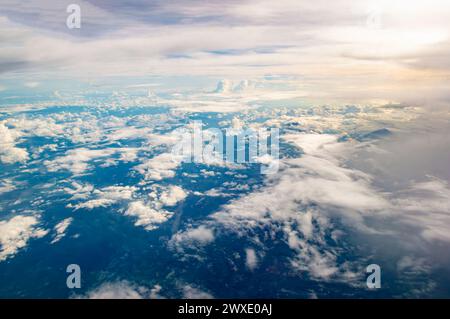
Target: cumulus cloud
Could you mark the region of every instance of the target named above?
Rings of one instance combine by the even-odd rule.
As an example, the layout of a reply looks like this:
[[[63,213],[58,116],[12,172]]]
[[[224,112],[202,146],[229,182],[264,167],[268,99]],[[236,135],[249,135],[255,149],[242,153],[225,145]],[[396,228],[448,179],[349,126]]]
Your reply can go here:
[[[162,287],[161,286],[157,284],[150,290],[150,294],[149,298],[152,299],[165,299],[165,297],[160,294]]]
[[[116,152],[116,150],[108,149],[104,149],[94,150],[83,148],[72,150],[67,151],[66,155],[55,159],[56,160],[46,161],[44,163],[49,171],[53,171],[66,170],[71,171],[74,175],[78,175],[88,173],[92,166],[88,163],[93,160],[98,159],[105,158],[110,156]]]
[[[22,116],[15,118],[8,118],[6,121],[8,125],[18,131],[21,135],[26,136],[52,137],[56,137],[64,135],[66,133],[64,124],[59,123],[53,118],[49,117],[41,118],[37,117],[33,118],[29,118]]]
[[[187,196],[187,192],[180,187],[175,185],[169,185],[165,186],[157,185],[152,185],[150,188],[143,188],[139,193],[139,187],[133,186],[107,186],[96,190],[93,185],[87,184],[81,184],[76,182],[72,182],[70,187],[64,187],[61,190],[71,195],[70,201],[75,202],[67,205],[67,207],[77,210],[82,209],[90,210],[100,207],[108,207],[112,205],[121,203],[122,207],[118,211],[129,217],[135,218],[135,225],[139,227],[143,227],[147,230],[154,230],[173,216],[173,212],[168,210],[183,201]],[[149,193],[142,193],[143,189]]]
[[[91,210],[95,208],[102,207],[107,207],[112,205],[121,201],[126,201],[132,199],[135,191],[136,191],[136,187],[130,186],[109,186],[101,189],[96,189],[91,191],[88,197],[93,197],[93,199],[73,205],[69,204],[68,207],[72,207],[76,210],[81,209],[86,209]],[[75,195],[75,199],[86,197],[82,192],[81,194]],[[82,188],[81,191],[83,191],[87,188]],[[89,186],[87,186],[89,191],[90,191]]]
[[[92,173],[93,167],[92,163],[99,163],[104,166],[115,165],[117,160],[110,158],[114,155],[120,154],[122,156],[118,159],[127,162],[135,159],[137,150],[132,148],[115,148],[93,149],[79,148],[67,151],[65,155],[55,158],[57,159],[44,161],[44,164],[50,172],[54,172],[62,170],[70,171],[72,174],[78,176]]]
[[[118,281],[120,282],[105,283],[94,289],[86,294],[83,298],[94,299],[144,299],[146,292],[146,288],[140,287],[133,284],[127,281]]]
[[[15,130],[11,130],[2,122],[0,122],[0,161],[4,163],[9,164],[20,162],[24,162],[28,160],[29,156],[28,152],[23,148],[16,147],[16,143],[19,137],[20,137],[20,133]]]
[[[157,284],[150,289],[146,287],[124,280],[120,281],[106,282],[91,290],[87,294],[80,296],[75,296],[75,298],[102,299],[166,299],[161,293],[163,288],[161,285]],[[213,299],[213,296],[209,293],[199,288],[189,284],[178,287],[182,295],[182,298],[191,299]]]
[[[255,270],[258,265],[258,258],[254,249],[250,248],[248,248],[245,250],[246,258],[246,265],[249,270]]]
[[[170,153],[163,153],[152,158],[139,165],[135,168],[137,172],[143,175],[146,180],[150,180],[159,181],[165,179],[174,177],[176,168],[180,165],[180,161]]]
[[[187,285],[183,287],[183,298],[188,299],[214,299],[213,295],[211,295],[211,294],[191,285]]]
[[[137,219],[135,223],[136,226],[143,226],[147,230],[153,230],[157,228],[159,224],[166,222],[173,214],[164,210],[158,210],[148,206],[142,201],[136,201],[130,203],[127,209],[124,213],[124,215],[134,217]]]
[[[128,208],[124,211],[124,215],[136,218],[135,226],[142,226],[147,230],[154,230],[161,224],[165,222],[173,216],[173,212],[169,211],[163,207],[173,207],[186,198],[187,194],[180,186],[171,185],[165,187],[158,185],[154,185],[151,192],[148,195],[148,199],[130,202]]]
[[[213,241],[213,228],[222,227],[243,237],[255,228],[271,229],[272,237],[279,231],[283,234],[285,242],[294,253],[290,264],[299,271],[305,271],[314,278],[329,279],[343,279],[348,280],[354,276],[351,270],[351,265],[339,263],[337,245],[324,245],[325,238],[334,232],[330,218],[335,214],[352,226],[370,233],[378,233],[365,224],[364,217],[381,211],[390,206],[389,202],[370,186],[370,178],[361,172],[343,167],[339,159],[347,150],[347,144],[337,142],[337,136],[322,134],[300,134],[291,136],[287,135],[284,138],[302,148],[305,153],[299,158],[283,160],[279,173],[268,178],[268,183],[265,187],[224,205],[220,211],[212,214],[206,224],[175,234],[171,240],[182,247],[187,247],[198,238],[203,245]],[[247,266],[255,268],[257,261],[255,252],[246,251]]]
[[[46,235],[48,231],[38,227],[39,220],[33,216],[27,216],[17,215],[8,220],[0,221],[0,242],[1,246],[0,255],[0,261],[3,261],[13,256],[21,249],[25,247],[30,239],[35,238],[40,238]]]
[[[134,167],[137,172],[144,176],[144,180],[149,181],[158,181],[174,177],[176,169],[179,167],[182,161],[183,157],[176,154],[171,151],[168,151],[157,155],[149,159],[144,159],[141,164]],[[179,130],[175,130],[165,134],[150,134],[146,135],[147,145],[152,148],[163,146],[167,150],[171,150],[176,143],[180,141],[181,136]]]
[[[170,187],[161,194],[159,200],[160,198],[161,203],[166,206],[173,206],[177,204],[178,202],[183,200],[186,198],[187,194],[181,187],[173,185],[171,185]]]
[[[345,280],[349,282],[358,277],[354,270],[357,265],[338,259],[344,248],[335,225],[336,218],[341,222],[367,235],[381,236],[422,243],[439,241],[448,242],[448,206],[450,195],[448,185],[445,181],[435,178],[422,182],[413,182],[409,188],[393,192],[382,190],[375,186],[377,177],[346,165],[353,153],[360,149],[373,150],[375,143],[339,140],[337,135],[323,134],[310,134],[298,132],[281,136],[284,140],[298,147],[303,153],[300,157],[281,159],[279,174],[267,177],[265,186],[225,205],[197,227],[191,227],[174,235],[170,243],[180,251],[195,244],[196,233],[213,233],[220,229],[224,229],[241,237],[254,236],[253,242],[261,244],[265,240],[254,233],[255,229],[263,229],[272,238],[281,233],[284,241],[293,253],[290,262],[293,268],[302,272],[306,272],[313,278],[324,280]],[[246,263],[248,268],[257,263],[256,253],[246,251]],[[410,226],[411,232],[404,234],[404,225]],[[207,244],[213,241],[214,237],[208,237],[202,244]],[[385,153],[377,150],[382,158]]]
[[[68,187],[63,188],[63,191],[67,193],[72,195],[71,200],[73,200],[86,199],[90,197],[94,190],[94,186],[90,184],[81,184],[76,182],[72,182],[71,184],[72,188]]]
[[[210,243],[214,241],[215,238],[213,230],[203,225],[198,226],[200,227],[186,229],[188,230],[180,231],[173,235],[169,243],[169,247],[178,251],[182,253],[185,248],[194,248],[201,247]]]

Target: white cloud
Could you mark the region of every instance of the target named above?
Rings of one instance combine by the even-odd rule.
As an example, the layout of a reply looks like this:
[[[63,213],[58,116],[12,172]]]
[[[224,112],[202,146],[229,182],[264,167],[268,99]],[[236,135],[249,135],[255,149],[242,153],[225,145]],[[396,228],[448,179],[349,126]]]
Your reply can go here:
[[[428,261],[424,258],[408,256],[403,256],[397,263],[397,271],[401,273],[405,273],[409,274],[414,273],[428,273],[430,270],[430,266]]]
[[[149,73],[169,75],[194,74],[251,78],[268,74],[290,74],[303,76],[301,92],[330,100],[380,98],[373,90],[377,89],[392,98],[397,95],[407,99],[405,92],[411,93],[411,88],[419,88],[415,98],[428,90],[428,95],[437,95],[428,88],[436,84],[442,94],[448,71],[448,31],[447,22],[450,15],[450,6],[445,1],[435,0],[424,4],[417,1],[383,1],[379,4],[384,22],[381,28],[371,29],[366,22],[371,13],[372,1],[334,1],[332,5],[324,1],[314,2],[283,0],[275,4],[271,1],[246,1],[242,2],[197,4],[181,1],[169,4],[159,2],[148,8],[132,11],[128,6],[125,14],[113,4],[112,10],[105,10],[83,1],[84,19],[90,23],[79,31],[87,30],[86,37],[77,38],[65,28],[56,28],[55,23],[58,12],[54,5],[39,5],[39,18],[34,15],[36,3],[13,9],[9,3],[2,4],[8,9],[0,20],[1,27],[5,34],[2,38],[3,49],[1,57],[2,72],[27,72],[37,70],[81,76],[90,73],[97,75],[144,75]],[[52,33],[14,23],[7,17],[9,13],[25,25],[33,15],[33,25],[51,29]],[[164,14],[184,22],[165,24]],[[142,12],[153,12],[149,19],[142,19]],[[434,71],[426,67],[437,65],[438,70]],[[338,86],[329,85],[338,81],[344,85]],[[56,33],[59,29],[65,37]]]
[[[110,132],[109,131],[107,137],[109,141],[128,140],[146,138],[151,136],[149,135],[152,130],[151,128],[138,128],[130,126],[125,126],[116,129]]]
[[[31,81],[33,82],[25,82],[24,85],[25,87],[30,88],[35,88],[39,86],[40,84],[39,82],[35,82]]]
[[[121,281],[119,282],[109,283],[105,283],[101,285],[93,290],[87,293],[83,298],[94,299],[145,299],[146,290],[145,288],[134,285],[129,282],[125,281]]]
[[[46,235],[48,231],[41,228],[35,227],[39,222],[37,218],[33,216],[23,216],[19,215],[11,218],[11,219],[4,221],[0,221],[0,242],[1,246],[0,255],[0,262],[16,254],[20,249],[25,247],[31,238],[40,238]]]
[[[65,156],[59,157],[54,160],[49,161],[45,161],[44,163],[49,171],[53,171],[66,170],[71,171],[75,175],[86,174],[92,168],[89,164],[90,161],[97,159],[105,158],[110,156],[116,152],[112,149],[106,149],[94,150],[83,148],[77,148],[79,149],[71,150],[67,151]]]
[[[160,294],[162,287],[160,285],[156,284],[150,291],[150,295],[149,298],[152,299],[165,299],[165,297]]]
[[[251,248],[247,248],[245,251],[246,255],[246,265],[249,270],[255,270],[258,265],[258,259],[255,250]]]
[[[179,232],[173,235],[169,243],[169,247],[173,248],[179,252],[183,252],[185,248],[194,248],[203,246],[213,242],[215,238],[213,230],[203,225],[199,225],[201,226],[194,228],[190,228],[184,231]]]
[[[90,197],[94,190],[94,186],[90,184],[80,184],[76,182],[72,182],[71,185],[73,188],[66,187],[62,190],[67,193],[72,195],[71,200],[86,199]]]
[[[130,148],[116,148],[94,149],[88,149],[83,147],[67,151],[65,155],[52,160],[46,160],[44,163],[48,170],[52,172],[63,170],[67,170],[78,176],[92,173],[93,166],[92,162],[100,163],[105,166],[114,165],[116,164],[116,160],[111,158],[114,154],[121,154],[119,160],[126,161],[134,160],[136,157],[136,149]]]
[[[157,284],[150,289],[128,281],[122,280],[124,281],[108,282],[104,283],[88,292],[86,295],[80,296],[75,296],[75,298],[102,299],[166,299],[162,294],[161,296],[162,287]],[[183,298],[190,299],[212,299],[213,297],[211,294],[191,285],[186,285],[180,288]]]
[[[60,222],[54,227],[55,235],[51,243],[52,244],[56,243],[57,242],[62,239],[65,235],[65,232],[74,219],[70,217],[69,217]]]
[[[200,192],[200,195],[203,195],[213,197],[225,197],[230,195],[223,193],[224,192],[220,189],[212,188],[214,189],[210,189],[202,194]]]
[[[125,215],[135,217],[136,219],[135,226],[142,226],[147,230],[153,230],[159,227],[159,225],[165,222],[173,216],[173,213],[165,209],[164,207],[173,207],[186,198],[187,194],[181,187],[174,185],[163,186],[159,185],[153,185],[147,199],[144,198],[138,201],[134,201],[130,203],[127,209],[124,213]]]
[[[349,145],[345,143],[337,143],[337,136],[300,133],[294,136],[284,136],[288,140],[294,142],[306,152],[299,158],[282,160],[279,173],[268,178],[267,185],[256,191],[224,205],[220,211],[215,213],[202,225],[176,234],[172,238],[171,243],[179,250],[194,244],[196,239],[203,244],[207,244],[214,240],[213,229],[224,228],[241,236],[245,236],[255,228],[263,228],[266,233],[269,229],[272,237],[280,230],[287,245],[295,252],[290,262],[295,269],[308,272],[313,278],[330,279],[342,279],[349,280],[354,276],[351,270],[351,265],[339,263],[337,245],[324,244],[326,235],[330,236],[334,229],[329,218],[335,214],[349,224],[361,230],[373,233],[378,232],[364,223],[364,216],[374,214],[390,207],[390,203],[375,190],[371,188],[368,176],[358,171],[342,167],[340,157],[346,152]],[[256,266],[256,254],[247,251],[247,258],[251,267]],[[316,208],[310,208],[312,204]]]
[[[9,164],[20,162],[24,162],[28,160],[29,156],[28,152],[22,148],[16,147],[15,143],[16,143],[21,134],[15,130],[12,130],[5,126],[3,122],[0,122],[0,161],[4,163]]]
[[[76,210],[81,209],[86,209],[91,210],[94,208],[103,207],[107,207],[117,203],[121,201],[128,201],[132,199],[135,191],[136,191],[136,187],[130,186],[109,186],[101,189],[97,189],[92,191],[89,195],[85,195],[85,193],[77,194],[75,195],[75,199],[80,198],[84,198],[87,196],[94,198],[87,201],[79,203],[75,205],[69,204],[68,207],[72,207]],[[86,188],[82,188],[81,191],[82,191]],[[88,186],[88,192],[90,189]]]
[[[396,215],[401,218],[401,222],[407,224],[417,227],[418,226],[421,230],[420,234],[426,241],[431,242],[437,241],[450,242],[450,189],[445,181],[433,177],[432,180],[415,184],[408,190],[403,191],[398,197],[393,200],[396,206]]]
[[[133,217],[137,218],[135,225],[138,226],[143,226],[147,230],[153,230],[157,228],[160,224],[166,222],[173,214],[164,210],[152,208],[141,201],[136,201],[130,203],[127,210],[124,213],[124,215]]]
[[[191,285],[187,285],[183,287],[183,298],[188,299],[214,299],[214,298],[211,294],[200,289],[192,286]]]
[[[174,177],[177,169],[180,165],[182,161],[182,156],[178,155],[171,151],[172,147],[178,142],[180,141],[182,131],[178,130],[174,130],[166,134],[149,134],[146,136],[148,148],[149,147],[153,148],[163,146],[170,152],[162,153],[151,158],[145,160],[134,168],[137,172],[144,176],[144,181],[159,181],[165,179]]]
[[[187,194],[181,187],[172,185],[168,187],[168,189],[161,193],[160,198],[159,198],[161,203],[165,206],[173,206],[175,205],[186,198]]]
[[[135,170],[144,176],[145,180],[151,180],[158,181],[169,178],[174,177],[176,168],[180,165],[180,161],[171,153],[164,153],[154,157],[135,167]]]
[[[450,191],[446,182],[435,178],[425,182],[415,183],[408,189],[393,193],[382,192],[372,185],[376,177],[351,168],[345,164],[356,147],[366,147],[368,143],[359,143],[355,141],[339,142],[337,135],[296,133],[283,136],[283,139],[302,149],[304,154],[297,158],[286,158],[281,160],[279,174],[267,177],[265,186],[254,192],[228,203],[198,226],[175,234],[172,238],[170,244],[182,253],[184,248],[195,245],[196,234],[212,234],[202,244],[210,243],[214,239],[212,235],[215,230],[223,228],[241,237],[252,235],[255,228],[261,228],[272,237],[281,232],[286,243],[295,254],[289,259],[295,270],[307,272],[311,277],[326,280],[345,280],[351,283],[356,278],[355,265],[349,262],[340,262],[339,257],[345,247],[339,247],[342,243],[332,222],[336,217],[342,222],[366,234],[381,235],[413,242],[420,239],[430,242],[439,241],[450,242],[448,234]],[[255,259],[252,252],[246,252],[246,261],[252,264]],[[404,235],[404,225],[411,226],[414,231]],[[254,243],[261,243],[262,238],[253,238]],[[331,243],[324,238],[333,238]]]
[[[38,118],[40,117],[32,118],[22,117],[16,118],[10,118],[6,120],[8,125],[12,127],[17,131],[23,136],[31,136],[50,137],[54,137],[61,136],[65,134],[65,128],[63,124],[56,123],[55,119],[50,117]]]
[[[29,156],[28,152],[24,149],[23,148],[11,147],[6,147],[1,150],[0,156],[0,160],[4,163],[9,164],[20,162],[25,162],[28,160]]]
[[[159,185],[153,185],[150,189],[151,191],[146,195],[137,193],[138,187],[132,186],[110,186],[99,189],[95,189],[92,185],[88,184],[83,185],[76,182],[71,183],[72,188],[68,187],[61,189],[65,192],[72,195],[70,201],[77,201],[82,200],[81,202],[68,204],[67,206],[76,210],[83,209],[91,210],[100,207],[107,207],[119,203],[127,204],[128,207],[119,209],[125,216],[129,216],[136,219],[135,226],[143,227],[147,230],[153,230],[159,227],[159,225],[165,222],[172,217],[173,213],[163,208],[166,207],[173,207],[186,198],[187,194],[181,187],[174,185],[163,186]]]
[[[91,209],[103,207],[101,208],[104,208],[112,205],[116,203],[117,201],[112,199],[104,198],[99,198],[97,199],[93,199],[86,202],[75,205],[70,205],[70,204],[66,207],[74,207],[75,210],[82,209],[93,210]]]
[[[0,195],[4,193],[6,193],[12,191],[16,189],[16,187],[13,183],[12,180],[8,179],[3,179],[5,180],[0,180]]]

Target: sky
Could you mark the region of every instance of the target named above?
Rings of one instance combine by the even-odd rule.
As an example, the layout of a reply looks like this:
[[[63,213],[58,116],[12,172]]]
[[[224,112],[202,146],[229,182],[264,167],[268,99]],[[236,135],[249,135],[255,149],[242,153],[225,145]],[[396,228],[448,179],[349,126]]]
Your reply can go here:
[[[427,105],[445,105],[449,97],[448,89],[450,72],[450,44],[449,40],[450,2],[442,0],[420,1],[373,1],[365,0],[309,1],[295,0],[195,1],[189,0],[167,1],[140,0],[131,2],[98,0],[91,1],[3,0],[0,4],[0,91],[7,91],[19,81],[28,90],[36,89],[42,81],[53,79],[74,80],[90,83],[116,77],[182,77],[186,79],[202,77],[218,79],[259,79],[269,76],[278,76],[305,96],[321,101],[356,102],[392,102]],[[81,9],[81,29],[70,29],[66,27],[67,5],[77,3]]]
[[[422,264],[448,269],[450,233],[449,147],[450,7],[449,0],[378,0],[257,0],[138,0],[134,1],[112,0],[0,0],[0,165],[5,165],[0,179],[0,192],[7,195],[2,207],[16,216],[0,221],[0,263],[25,249],[29,240],[41,238],[51,244],[66,240],[85,212],[104,208],[129,218],[138,229],[153,232],[174,222],[163,247],[181,259],[192,250],[221,244],[223,231],[253,241],[241,251],[247,270],[257,272],[271,246],[261,239],[267,229],[282,233],[282,238],[294,255],[288,260],[293,270],[306,271],[314,278],[350,278],[354,270],[346,263],[346,246],[327,244],[328,235],[340,237],[333,220],[338,219],[359,236],[347,236],[359,244],[373,244],[388,255],[397,254],[391,261],[393,266],[425,268]],[[283,147],[278,174],[257,177],[227,164],[206,166],[194,172],[170,151],[177,141],[178,127],[191,127],[190,120],[204,120],[207,128],[280,128]],[[107,283],[92,291],[92,296],[110,296],[111,289],[121,291],[123,297],[137,295],[122,284]],[[81,9],[81,29],[69,29],[66,24],[68,5],[77,3]],[[21,192],[33,198],[33,211],[24,210],[28,199],[8,201]],[[186,281],[183,294],[205,297]],[[219,204],[195,214],[205,198]],[[83,231],[90,232],[93,218],[104,218],[92,213]],[[191,225],[189,201],[202,197],[191,207],[196,219]],[[67,215],[53,214],[60,204]],[[187,207],[181,220],[182,205],[186,199]],[[50,182],[39,177],[49,173]],[[442,281],[447,290],[449,281]]]

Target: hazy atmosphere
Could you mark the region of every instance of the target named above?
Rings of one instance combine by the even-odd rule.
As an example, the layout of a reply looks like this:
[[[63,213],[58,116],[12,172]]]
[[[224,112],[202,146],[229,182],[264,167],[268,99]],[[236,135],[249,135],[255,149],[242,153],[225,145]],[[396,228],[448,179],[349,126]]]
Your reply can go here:
[[[240,1],[146,0],[128,1],[110,0],[76,1],[0,0],[0,298],[446,298],[450,298],[450,5],[449,1],[263,0]],[[379,277],[369,275],[381,270]]]

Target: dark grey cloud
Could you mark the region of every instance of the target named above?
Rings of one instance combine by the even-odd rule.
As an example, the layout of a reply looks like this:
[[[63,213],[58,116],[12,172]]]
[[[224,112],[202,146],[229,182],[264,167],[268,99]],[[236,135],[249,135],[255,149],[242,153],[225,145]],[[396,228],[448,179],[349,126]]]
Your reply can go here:
[[[21,70],[27,68],[29,65],[30,64],[26,61],[22,61],[18,60],[20,61],[1,62],[0,63],[0,74],[3,73],[11,71]]]

